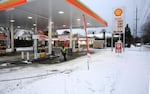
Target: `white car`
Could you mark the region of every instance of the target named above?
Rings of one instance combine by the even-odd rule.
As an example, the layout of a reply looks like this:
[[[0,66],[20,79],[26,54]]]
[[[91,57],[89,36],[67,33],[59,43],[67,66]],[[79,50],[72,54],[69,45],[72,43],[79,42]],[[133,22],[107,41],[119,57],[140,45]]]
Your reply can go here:
[[[136,43],[136,47],[139,47],[143,44],[140,43]]]

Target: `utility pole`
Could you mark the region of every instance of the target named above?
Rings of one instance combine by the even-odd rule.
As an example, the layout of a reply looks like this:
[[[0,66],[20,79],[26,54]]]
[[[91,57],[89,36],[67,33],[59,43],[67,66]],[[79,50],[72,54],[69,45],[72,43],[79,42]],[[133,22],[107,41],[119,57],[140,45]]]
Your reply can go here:
[[[136,25],[135,36],[136,39],[137,35],[137,22],[138,18],[137,20],[138,12],[138,8],[136,6]]]

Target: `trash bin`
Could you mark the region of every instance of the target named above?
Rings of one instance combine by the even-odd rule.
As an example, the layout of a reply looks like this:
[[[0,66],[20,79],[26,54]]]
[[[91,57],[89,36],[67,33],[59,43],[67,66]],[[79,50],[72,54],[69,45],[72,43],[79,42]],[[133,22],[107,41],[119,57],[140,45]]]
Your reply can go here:
[[[52,55],[55,55],[55,53],[56,52],[52,51]]]
[[[68,48],[67,52],[68,50],[68,53],[72,53],[72,48]]]

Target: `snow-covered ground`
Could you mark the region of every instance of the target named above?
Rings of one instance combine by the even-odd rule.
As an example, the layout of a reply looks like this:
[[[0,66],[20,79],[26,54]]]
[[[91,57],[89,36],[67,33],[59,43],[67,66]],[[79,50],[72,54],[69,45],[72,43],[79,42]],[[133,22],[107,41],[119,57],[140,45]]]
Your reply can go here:
[[[35,66],[17,67],[5,69],[1,69],[0,72],[0,94],[148,94],[149,92],[149,88],[150,66],[150,48],[144,48],[136,47],[138,48],[133,47],[128,49],[126,48],[124,53],[120,54],[119,55],[113,52],[112,53],[110,49],[95,49],[96,53],[91,55],[91,57],[89,65],[89,69],[88,71],[87,64],[87,57],[85,56],[78,58],[74,60],[68,61],[64,63],[55,64],[51,65],[42,65],[38,64]]]

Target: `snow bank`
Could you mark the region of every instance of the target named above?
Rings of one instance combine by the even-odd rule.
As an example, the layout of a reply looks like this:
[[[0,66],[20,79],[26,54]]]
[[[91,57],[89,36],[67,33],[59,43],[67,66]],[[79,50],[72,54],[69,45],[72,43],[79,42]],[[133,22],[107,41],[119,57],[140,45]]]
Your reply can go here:
[[[144,51],[139,48],[137,48],[131,47],[133,48],[126,49],[124,53],[119,55],[114,53],[109,50],[96,50],[96,54],[91,55],[90,70],[87,69],[87,59],[85,56],[74,60],[59,64],[51,65],[41,65],[37,67],[29,67],[11,72],[5,73],[0,75],[0,80],[5,79],[24,77],[32,76],[34,78],[16,80],[14,81],[10,81],[0,82],[0,94],[148,94],[148,87],[150,72],[150,55],[149,51]],[[40,76],[34,77],[34,75],[42,75]]]

